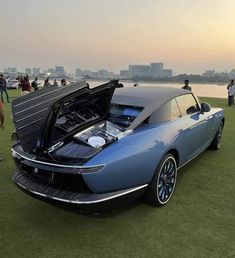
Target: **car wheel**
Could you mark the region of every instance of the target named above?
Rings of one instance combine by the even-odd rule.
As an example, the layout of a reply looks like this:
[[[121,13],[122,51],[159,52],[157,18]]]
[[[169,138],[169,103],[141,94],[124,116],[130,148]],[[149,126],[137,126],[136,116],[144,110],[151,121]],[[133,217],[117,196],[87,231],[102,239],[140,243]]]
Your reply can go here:
[[[166,204],[170,199],[173,193],[175,187],[177,176],[177,166],[176,161],[173,155],[171,154],[166,154],[160,163],[148,188],[146,192],[146,202],[154,206],[162,206]]]
[[[223,125],[222,120],[221,122],[214,138],[210,145],[211,150],[212,149],[217,150],[220,148],[221,144],[222,137]]]

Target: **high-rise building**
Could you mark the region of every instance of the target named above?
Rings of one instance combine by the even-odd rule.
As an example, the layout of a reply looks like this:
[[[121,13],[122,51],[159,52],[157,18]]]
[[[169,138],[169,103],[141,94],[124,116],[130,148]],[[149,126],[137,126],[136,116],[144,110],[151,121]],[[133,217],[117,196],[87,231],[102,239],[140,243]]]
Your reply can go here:
[[[151,75],[150,70],[150,66],[148,65],[129,65],[130,78],[131,77],[147,77]]]
[[[113,72],[103,69],[102,69],[98,71],[98,78],[103,79],[110,79],[115,78],[115,74]]]
[[[162,71],[162,75],[159,77],[167,78],[171,78],[172,76],[172,70],[170,69],[163,69]]]
[[[211,78],[215,77],[215,70],[208,70],[201,75],[207,78]]]
[[[166,77],[168,78],[172,77],[172,73],[173,73],[171,69],[163,69],[163,63],[159,63],[155,62],[154,63],[150,63],[150,65],[129,65],[129,70],[121,70],[120,73],[120,77],[123,78],[144,77],[161,78]]]
[[[55,66],[55,69],[54,73],[55,71],[55,76],[60,77],[65,75],[65,71],[63,66]]]
[[[26,74],[30,75],[32,71],[31,68],[26,68],[25,71]]]
[[[163,67],[163,63],[150,63],[151,71],[151,75],[153,78],[162,77]]]
[[[123,79],[129,79],[130,77],[130,71],[128,70],[120,70],[120,77]]]
[[[47,70],[47,74],[51,75],[49,76],[54,76],[55,70],[54,68],[48,68]]]
[[[4,73],[9,73],[16,74],[17,72],[17,68],[15,67],[7,67],[9,68],[4,68]]]
[[[40,68],[35,68],[34,66],[33,71],[33,75],[38,76],[40,73]]]

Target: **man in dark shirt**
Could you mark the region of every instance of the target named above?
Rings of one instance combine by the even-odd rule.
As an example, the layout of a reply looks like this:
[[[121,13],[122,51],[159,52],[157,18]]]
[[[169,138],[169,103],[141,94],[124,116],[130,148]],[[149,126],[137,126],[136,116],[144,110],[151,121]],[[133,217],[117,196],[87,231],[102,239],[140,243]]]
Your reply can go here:
[[[189,84],[189,80],[185,80],[184,83],[186,84],[181,88],[184,89],[191,91],[193,89],[187,84]]]
[[[1,97],[1,101],[4,102],[3,99],[3,92],[5,92],[7,99],[8,104],[10,101],[9,102],[9,97],[7,91],[7,83],[3,75],[4,74],[0,74],[0,87]]]
[[[39,85],[37,76],[35,79],[31,84],[32,88],[34,88],[34,92],[35,91],[39,90],[38,85]]]

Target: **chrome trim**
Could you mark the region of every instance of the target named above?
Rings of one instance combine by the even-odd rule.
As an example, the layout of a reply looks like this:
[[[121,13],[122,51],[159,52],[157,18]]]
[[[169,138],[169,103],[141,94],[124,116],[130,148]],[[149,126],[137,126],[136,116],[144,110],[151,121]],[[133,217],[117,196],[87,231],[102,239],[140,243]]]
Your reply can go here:
[[[31,106],[28,108],[26,108],[20,111],[15,113],[15,115],[17,115],[21,113],[26,111],[27,110],[32,109],[30,108],[36,107],[40,105],[48,102],[54,99],[54,97],[49,99],[48,99],[45,101],[43,101],[38,104]],[[60,94],[62,95],[58,95],[57,98],[59,98],[65,96],[65,94]]]
[[[19,104],[15,105],[16,107],[24,104],[28,102],[34,101],[35,99],[46,96],[57,91],[62,90],[59,88],[57,88],[53,90],[48,93],[48,92],[39,96],[37,96],[31,99],[25,101]]]
[[[61,167],[67,169],[65,168],[82,169],[90,169],[98,167],[102,167],[106,165],[105,164],[101,164],[93,166],[80,166],[72,165],[60,164],[52,163],[41,161],[31,158],[25,156],[19,153],[12,148],[11,149],[13,158],[15,154],[15,156],[19,156],[24,159],[32,162],[35,163],[51,166],[57,167]]]
[[[19,183],[14,180],[14,182],[22,188],[29,192],[34,194],[37,195],[51,199],[68,203],[77,204],[93,204],[102,202],[114,199],[133,192],[144,188],[148,186],[148,184],[143,185],[127,190],[126,191],[112,196],[97,200],[93,201],[80,201],[78,200],[74,201],[70,201],[66,199],[59,198],[50,196],[50,195],[43,194],[38,192],[29,190],[28,188]]]
[[[39,111],[29,115],[26,117],[24,117],[18,120],[16,120],[16,123],[21,122],[23,120],[32,116],[36,116],[35,115],[45,111],[48,109],[46,108],[47,109],[43,109]]]
[[[35,120],[32,122],[24,125],[18,128],[18,130],[20,130],[24,128],[34,124],[44,119],[42,118],[38,118],[40,119]]]
[[[63,145],[65,143],[62,141],[59,142],[49,148],[48,151],[49,153],[52,152]]]

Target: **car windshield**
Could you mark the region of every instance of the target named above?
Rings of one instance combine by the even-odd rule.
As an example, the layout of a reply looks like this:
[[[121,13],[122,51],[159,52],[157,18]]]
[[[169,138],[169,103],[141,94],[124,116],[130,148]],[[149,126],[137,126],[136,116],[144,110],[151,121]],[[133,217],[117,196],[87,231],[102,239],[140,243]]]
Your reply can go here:
[[[129,127],[131,124],[143,109],[143,107],[130,106],[126,105],[115,104],[111,104],[111,107],[109,111],[108,120],[113,123],[125,128]]]

